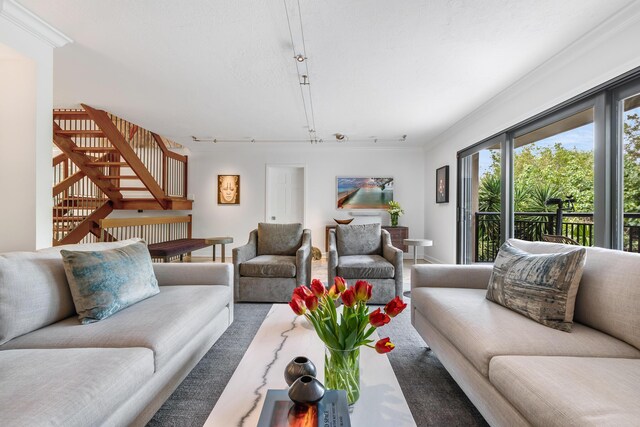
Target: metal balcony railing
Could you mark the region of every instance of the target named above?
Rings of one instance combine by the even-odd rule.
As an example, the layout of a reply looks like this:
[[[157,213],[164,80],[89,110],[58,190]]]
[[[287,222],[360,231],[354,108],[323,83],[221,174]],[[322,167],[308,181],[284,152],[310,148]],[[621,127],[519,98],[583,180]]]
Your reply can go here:
[[[476,262],[492,262],[495,258],[500,247],[500,212],[476,212],[474,216],[475,232],[475,254],[474,258]],[[514,218],[514,236],[519,239],[531,241],[541,241],[543,234],[555,234],[556,223],[556,212],[516,212]],[[561,229],[563,236],[571,238],[583,246],[594,246],[594,225],[592,212],[564,212]],[[624,213],[623,246],[624,251],[640,253],[640,213]]]

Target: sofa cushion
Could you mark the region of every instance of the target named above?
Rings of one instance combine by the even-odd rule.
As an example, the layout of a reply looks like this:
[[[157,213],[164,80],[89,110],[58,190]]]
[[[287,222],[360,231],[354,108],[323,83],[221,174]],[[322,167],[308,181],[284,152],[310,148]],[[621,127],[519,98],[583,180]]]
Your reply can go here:
[[[85,348],[81,349],[46,349],[12,350],[0,351],[0,377],[2,381],[0,393],[0,426],[39,426],[43,425],[74,426],[102,425],[103,421],[150,379],[154,372],[153,352],[145,348],[128,348],[124,349],[104,348]]]
[[[492,359],[489,374],[490,381],[520,412],[532,424],[542,426],[625,426],[638,425],[640,421],[640,359],[566,357],[500,356]]]
[[[640,350],[606,334],[575,322],[571,334],[546,327],[495,303],[488,301],[485,297],[486,291],[481,289],[418,288],[412,288],[412,305],[474,365],[483,375],[488,376],[490,358],[501,355],[534,355],[579,356],[639,358]]]
[[[55,253],[20,252],[0,254],[0,345],[16,337],[48,325],[71,316],[75,313],[73,302],[59,254]]]
[[[575,307],[574,321],[590,326],[620,339],[640,349],[640,285],[637,278],[640,277],[640,254],[605,249],[593,247],[588,247],[586,261],[576,300]],[[533,253],[548,253],[552,251],[566,251],[576,247],[574,246],[541,242],[529,242],[513,239],[509,241],[515,246]]]
[[[585,248],[577,248],[566,253],[532,254],[513,246],[508,242],[504,242],[494,262],[493,272],[489,281],[486,298],[508,308],[546,326],[567,332],[571,331],[576,296],[585,261]]]
[[[258,242],[257,255],[282,255],[293,256],[300,247],[302,243],[303,227],[300,223],[284,224],[258,223]]]
[[[386,279],[390,279],[394,278],[395,270],[393,265],[380,255],[352,255],[348,256],[343,256],[339,257],[337,269],[337,275],[346,279],[371,279],[375,278]]]
[[[61,251],[66,275],[80,321],[84,324],[95,322],[104,319],[121,310],[142,300],[157,294],[159,291],[149,252],[144,242],[137,242],[123,247],[100,251]]]
[[[352,255],[379,255],[382,253],[381,236],[381,223],[372,223],[374,224],[340,225],[336,225],[336,243],[339,256]]]
[[[96,347],[104,348],[143,347],[153,350],[156,370],[161,369],[193,336],[192,331],[200,330],[211,321],[232,300],[229,286],[202,286],[180,285],[178,286],[161,286],[159,294],[121,311],[99,322],[82,325],[76,317],[72,317],[9,341],[1,349]]]
[[[292,278],[296,277],[296,260],[294,256],[270,255],[261,255],[240,264],[240,275],[247,277],[263,277],[286,278]]]

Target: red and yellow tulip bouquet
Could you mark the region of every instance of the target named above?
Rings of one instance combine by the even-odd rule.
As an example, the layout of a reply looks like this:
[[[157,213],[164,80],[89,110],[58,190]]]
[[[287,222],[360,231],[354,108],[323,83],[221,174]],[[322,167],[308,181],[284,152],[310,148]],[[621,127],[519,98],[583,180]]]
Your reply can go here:
[[[378,308],[370,312],[367,306],[372,294],[373,286],[367,281],[359,280],[350,288],[342,277],[336,277],[334,282],[328,290],[319,279],[313,279],[310,287],[300,286],[294,289],[289,305],[297,315],[304,315],[314,327],[319,337],[325,344],[325,385],[331,389],[346,389],[349,404],[353,404],[359,397],[359,351],[361,346],[367,346],[382,354],[390,352],[395,347],[388,337],[380,339],[375,343],[370,337],[377,328],[389,323],[391,319],[403,311],[407,305],[400,297],[396,297],[384,306],[384,309]],[[337,310],[336,299],[342,298],[342,311]]]

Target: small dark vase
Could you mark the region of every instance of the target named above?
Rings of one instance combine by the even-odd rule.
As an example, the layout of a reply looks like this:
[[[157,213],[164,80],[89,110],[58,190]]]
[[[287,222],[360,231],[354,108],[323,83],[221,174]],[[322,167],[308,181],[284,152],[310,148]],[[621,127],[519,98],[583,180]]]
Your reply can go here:
[[[317,374],[317,370],[314,364],[307,358],[303,356],[299,356],[295,358],[286,366],[284,374],[287,385],[290,386],[300,377],[306,375],[316,377]]]
[[[318,402],[324,396],[325,388],[323,384],[319,382],[316,378],[308,375],[305,375],[298,378],[290,387],[288,393],[290,399],[297,404],[312,404]]]

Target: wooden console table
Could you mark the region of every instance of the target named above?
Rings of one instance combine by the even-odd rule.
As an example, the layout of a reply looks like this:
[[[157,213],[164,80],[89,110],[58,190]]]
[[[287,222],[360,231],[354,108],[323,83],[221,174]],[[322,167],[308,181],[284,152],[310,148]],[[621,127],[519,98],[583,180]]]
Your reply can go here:
[[[409,231],[408,227],[402,226],[382,226],[381,228],[388,231],[390,233],[393,246],[400,249],[404,252],[408,252],[408,247],[403,243],[404,239],[407,239],[409,235]],[[329,230],[337,228],[335,225],[327,225],[325,232],[325,251],[328,252],[329,248]]]

